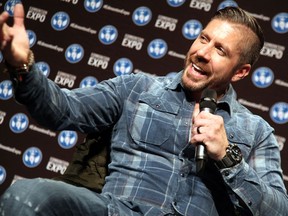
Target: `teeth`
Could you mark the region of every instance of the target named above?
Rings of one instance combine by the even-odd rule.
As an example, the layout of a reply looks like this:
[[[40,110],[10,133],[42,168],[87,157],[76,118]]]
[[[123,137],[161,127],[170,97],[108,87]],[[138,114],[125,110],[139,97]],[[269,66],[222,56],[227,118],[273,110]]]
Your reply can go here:
[[[197,71],[202,72],[204,71],[196,65],[194,63],[193,66]]]

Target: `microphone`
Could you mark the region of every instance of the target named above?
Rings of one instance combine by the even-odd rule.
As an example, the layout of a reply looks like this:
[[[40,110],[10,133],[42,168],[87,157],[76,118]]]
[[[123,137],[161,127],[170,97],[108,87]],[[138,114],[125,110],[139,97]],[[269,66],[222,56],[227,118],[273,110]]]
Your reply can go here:
[[[204,89],[201,95],[200,104],[200,112],[205,111],[203,112],[208,112],[212,114],[214,114],[215,111],[217,106],[217,94],[215,90],[206,88],[207,89]],[[206,162],[208,157],[206,152],[205,145],[202,143],[197,143],[195,151],[196,168],[196,172],[199,173],[203,171],[205,167]]]

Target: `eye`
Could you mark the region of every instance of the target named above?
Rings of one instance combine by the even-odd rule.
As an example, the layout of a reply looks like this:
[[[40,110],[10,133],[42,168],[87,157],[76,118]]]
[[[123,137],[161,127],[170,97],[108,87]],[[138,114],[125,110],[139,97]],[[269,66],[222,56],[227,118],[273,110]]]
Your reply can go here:
[[[222,56],[226,56],[226,53],[223,47],[218,46],[217,48],[216,46],[217,53]]]
[[[207,43],[208,42],[208,38],[206,37],[202,34],[199,36],[200,41],[203,43]]]

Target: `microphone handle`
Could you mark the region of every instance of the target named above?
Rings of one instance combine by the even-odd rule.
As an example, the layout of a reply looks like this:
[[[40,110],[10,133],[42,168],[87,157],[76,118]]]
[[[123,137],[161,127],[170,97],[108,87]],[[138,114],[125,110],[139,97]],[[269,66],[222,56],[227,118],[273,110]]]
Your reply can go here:
[[[208,158],[205,145],[202,143],[197,143],[195,150],[195,152],[196,158],[195,156],[196,162],[196,173],[200,174],[204,171],[206,163],[206,162]],[[203,112],[208,112],[213,114],[214,112],[213,110],[207,107],[205,107],[201,109],[200,112],[205,111]]]
[[[197,154],[196,161],[196,171],[199,175],[200,174],[204,171],[206,162],[207,160],[207,155],[205,145],[202,143],[198,143],[196,147],[196,156]]]

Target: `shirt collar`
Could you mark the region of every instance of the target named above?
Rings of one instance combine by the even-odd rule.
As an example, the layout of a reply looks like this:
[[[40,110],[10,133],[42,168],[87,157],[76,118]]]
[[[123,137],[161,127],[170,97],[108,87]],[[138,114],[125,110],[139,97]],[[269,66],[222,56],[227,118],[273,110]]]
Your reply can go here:
[[[228,112],[231,117],[233,114],[233,107],[236,107],[236,93],[231,84],[230,84],[228,88],[228,89],[223,97],[219,100],[217,105],[217,109],[222,109]]]
[[[232,85],[230,84],[225,94],[218,102],[217,109],[221,109],[227,111],[231,117],[235,111],[235,110],[232,109],[238,107],[237,105],[237,101],[236,99],[237,95]],[[171,82],[167,85],[167,87],[168,89],[175,90],[180,86],[182,86],[181,81],[183,70],[179,72],[172,78]]]
[[[171,80],[171,81],[167,86],[168,89],[175,90],[180,86],[181,86],[181,82],[183,71],[183,70],[175,74]]]

